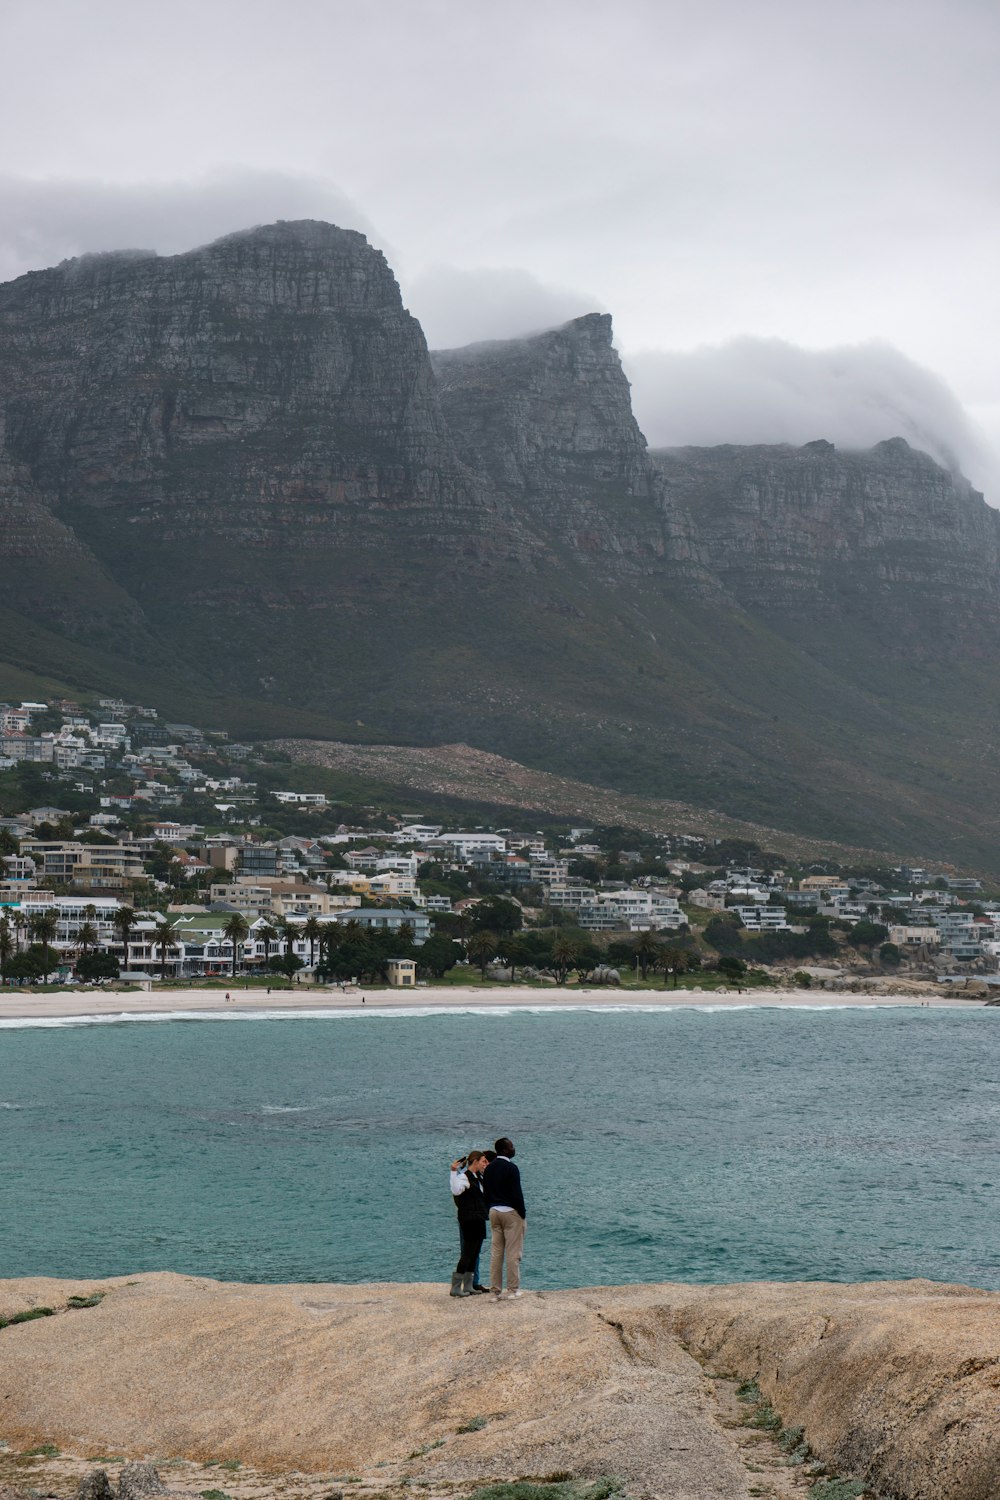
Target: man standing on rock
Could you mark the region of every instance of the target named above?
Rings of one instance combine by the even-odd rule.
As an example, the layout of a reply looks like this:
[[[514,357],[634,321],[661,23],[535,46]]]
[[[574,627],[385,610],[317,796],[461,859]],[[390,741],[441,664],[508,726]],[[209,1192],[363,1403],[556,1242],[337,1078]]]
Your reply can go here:
[[[507,1298],[515,1298],[521,1296],[519,1271],[526,1225],[526,1210],[521,1186],[519,1168],[512,1163],[516,1148],[510,1138],[502,1137],[495,1142],[496,1157],[487,1167],[483,1176],[483,1189],[492,1233],[491,1246],[490,1291],[498,1301],[503,1294],[503,1268],[506,1260]]]

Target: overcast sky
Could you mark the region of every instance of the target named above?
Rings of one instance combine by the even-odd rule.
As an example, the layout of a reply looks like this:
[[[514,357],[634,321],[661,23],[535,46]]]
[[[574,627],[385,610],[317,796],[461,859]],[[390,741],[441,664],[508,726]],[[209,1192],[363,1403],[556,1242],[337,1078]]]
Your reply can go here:
[[[0,46],[6,65],[0,100],[0,277],[12,276],[88,249],[142,246],[168,253],[273,217],[322,217],[363,229],[385,250],[433,345],[518,333],[597,308],[610,311],[650,441],[867,440],[895,431],[928,432],[986,483],[992,459],[977,447],[976,426],[1000,446],[1000,191],[1000,5],[990,0],[522,0],[176,0],[166,9],[125,0],[3,0]]]

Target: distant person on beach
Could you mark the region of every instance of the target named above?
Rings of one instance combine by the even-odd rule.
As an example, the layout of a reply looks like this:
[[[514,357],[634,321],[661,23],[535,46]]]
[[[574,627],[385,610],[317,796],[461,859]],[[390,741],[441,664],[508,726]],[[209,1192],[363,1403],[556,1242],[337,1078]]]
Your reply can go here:
[[[487,1163],[482,1151],[472,1150],[467,1155],[452,1162],[450,1172],[450,1188],[456,1204],[460,1237],[460,1258],[451,1279],[451,1296],[467,1296],[486,1289],[476,1285],[476,1269],[485,1234],[487,1215],[481,1173]]]
[[[504,1266],[506,1263],[507,1298],[520,1297],[520,1264],[526,1227],[526,1211],[518,1167],[514,1165],[515,1146],[509,1137],[501,1137],[495,1143],[496,1156],[483,1173],[483,1186],[491,1230],[491,1260],[490,1291],[498,1301],[503,1295]]]

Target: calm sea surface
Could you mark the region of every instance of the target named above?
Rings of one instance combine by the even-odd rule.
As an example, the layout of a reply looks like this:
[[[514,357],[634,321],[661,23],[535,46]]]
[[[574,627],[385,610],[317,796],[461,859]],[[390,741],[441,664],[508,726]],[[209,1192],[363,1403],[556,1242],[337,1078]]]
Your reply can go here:
[[[39,1274],[91,1277],[161,1268],[250,1281],[445,1280],[457,1254],[457,1231],[446,1171],[452,1157],[508,1131],[516,1139],[529,1215],[523,1279],[530,1288],[656,1280],[937,1278],[1000,1289],[1000,1012],[912,1009],[754,1010],[362,1015],[358,1017],[139,1021],[30,1028],[0,1022],[0,1277]]]

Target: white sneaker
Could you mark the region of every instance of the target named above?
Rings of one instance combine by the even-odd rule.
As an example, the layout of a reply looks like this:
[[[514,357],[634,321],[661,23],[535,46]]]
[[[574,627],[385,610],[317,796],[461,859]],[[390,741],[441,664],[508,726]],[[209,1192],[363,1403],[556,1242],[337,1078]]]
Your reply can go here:
[[[519,1289],[515,1291],[507,1291],[504,1295],[507,1300],[511,1300],[519,1298],[523,1295],[523,1291]]]

